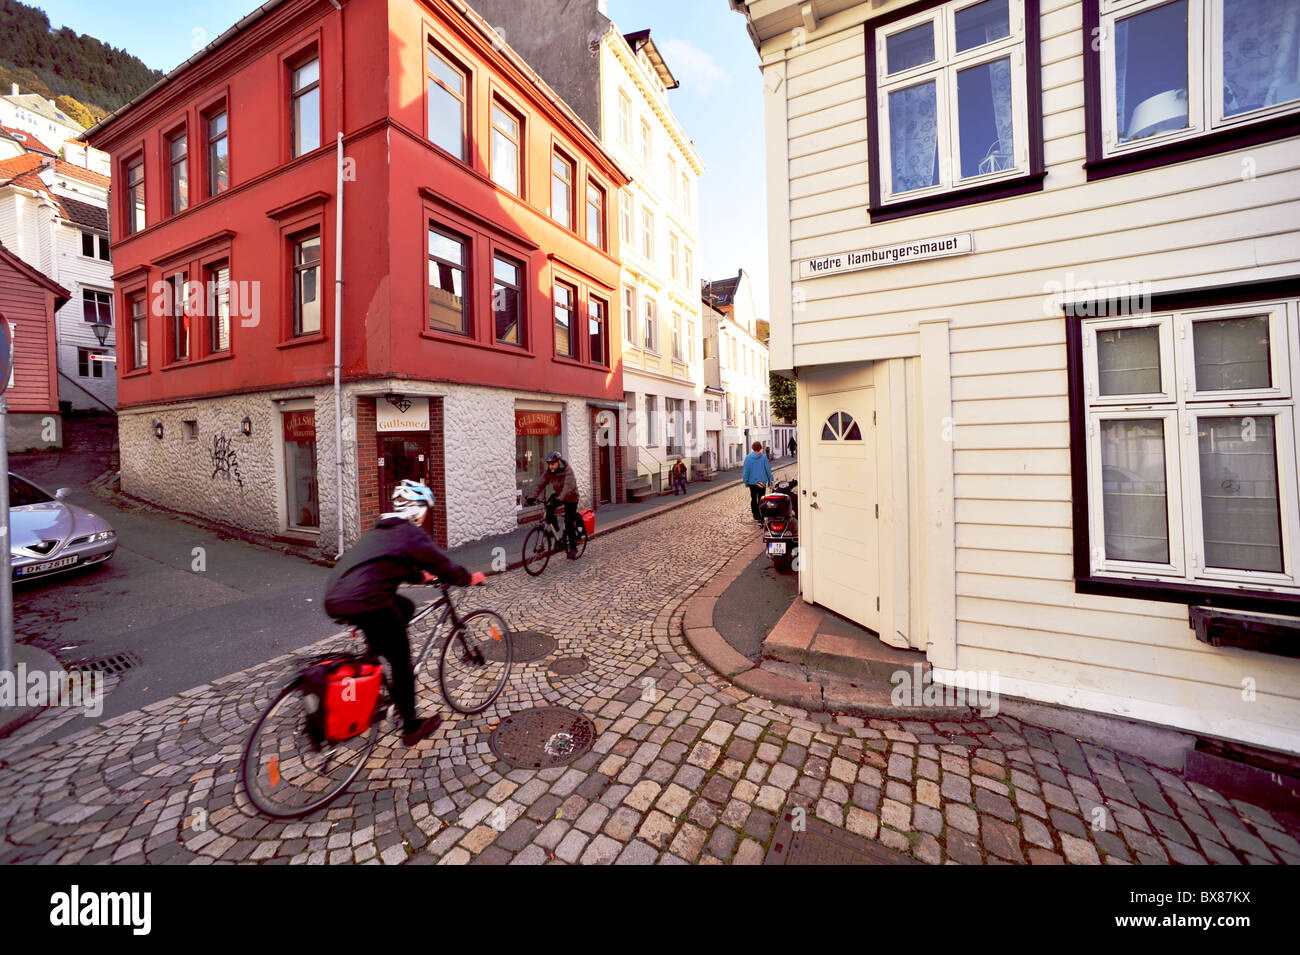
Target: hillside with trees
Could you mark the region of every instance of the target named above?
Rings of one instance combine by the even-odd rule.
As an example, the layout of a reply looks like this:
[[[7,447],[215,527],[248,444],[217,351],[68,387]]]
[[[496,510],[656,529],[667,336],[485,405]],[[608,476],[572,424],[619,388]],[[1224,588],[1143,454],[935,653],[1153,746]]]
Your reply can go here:
[[[66,27],[51,31],[49,19],[43,11],[14,0],[0,0],[0,85],[0,92],[8,94],[11,83],[17,83],[23,93],[37,93],[55,102],[61,110],[84,126],[90,125],[150,86],[163,76],[161,72],[150,69],[135,56]]]

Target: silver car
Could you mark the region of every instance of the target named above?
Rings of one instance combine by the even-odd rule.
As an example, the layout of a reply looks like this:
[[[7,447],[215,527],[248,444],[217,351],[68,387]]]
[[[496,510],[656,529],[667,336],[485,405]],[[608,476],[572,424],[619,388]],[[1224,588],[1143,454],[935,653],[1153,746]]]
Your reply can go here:
[[[9,478],[9,518],[12,573],[16,581],[72,570],[105,561],[112,557],[117,547],[116,533],[104,519],[84,508],[64,502],[68,488],[59,488],[53,496],[11,472]]]

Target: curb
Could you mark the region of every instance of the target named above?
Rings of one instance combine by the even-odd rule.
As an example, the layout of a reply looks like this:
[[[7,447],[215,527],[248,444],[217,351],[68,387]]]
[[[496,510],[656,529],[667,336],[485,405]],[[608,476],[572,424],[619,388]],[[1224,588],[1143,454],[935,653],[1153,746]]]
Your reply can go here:
[[[862,717],[959,721],[979,718],[969,707],[897,706],[892,703],[890,686],[831,686],[807,680],[798,680],[765,670],[731,647],[715,626],[713,614],[719,598],[763,551],[761,538],[742,548],[686,601],[680,633],[700,659],[726,680],[755,695],[815,712],[833,712]],[[802,615],[810,609],[797,594],[791,608],[774,629],[793,626],[786,623],[786,617]]]

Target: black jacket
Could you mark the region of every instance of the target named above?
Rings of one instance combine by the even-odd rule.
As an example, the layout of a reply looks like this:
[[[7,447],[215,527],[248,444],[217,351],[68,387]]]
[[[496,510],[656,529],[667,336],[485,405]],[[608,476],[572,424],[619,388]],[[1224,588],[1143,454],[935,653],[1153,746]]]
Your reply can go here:
[[[325,611],[333,617],[344,617],[390,606],[400,583],[418,583],[423,579],[422,572],[426,570],[445,582],[463,586],[469,584],[470,572],[454,562],[434,542],[427,532],[401,517],[383,518],[341,558],[326,587]]]

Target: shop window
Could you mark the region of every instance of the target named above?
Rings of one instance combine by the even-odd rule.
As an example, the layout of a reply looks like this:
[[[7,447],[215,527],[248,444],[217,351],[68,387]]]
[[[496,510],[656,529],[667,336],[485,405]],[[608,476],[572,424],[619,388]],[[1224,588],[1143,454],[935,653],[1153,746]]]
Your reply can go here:
[[[317,469],[316,430],[313,410],[283,412],[283,432],[285,452],[286,498],[287,522],[290,528],[316,530],[320,527]]]
[[[516,410],[516,488],[521,499],[532,497],[545,465],[546,458],[552,451],[562,451],[562,430],[563,414],[557,411]]]

